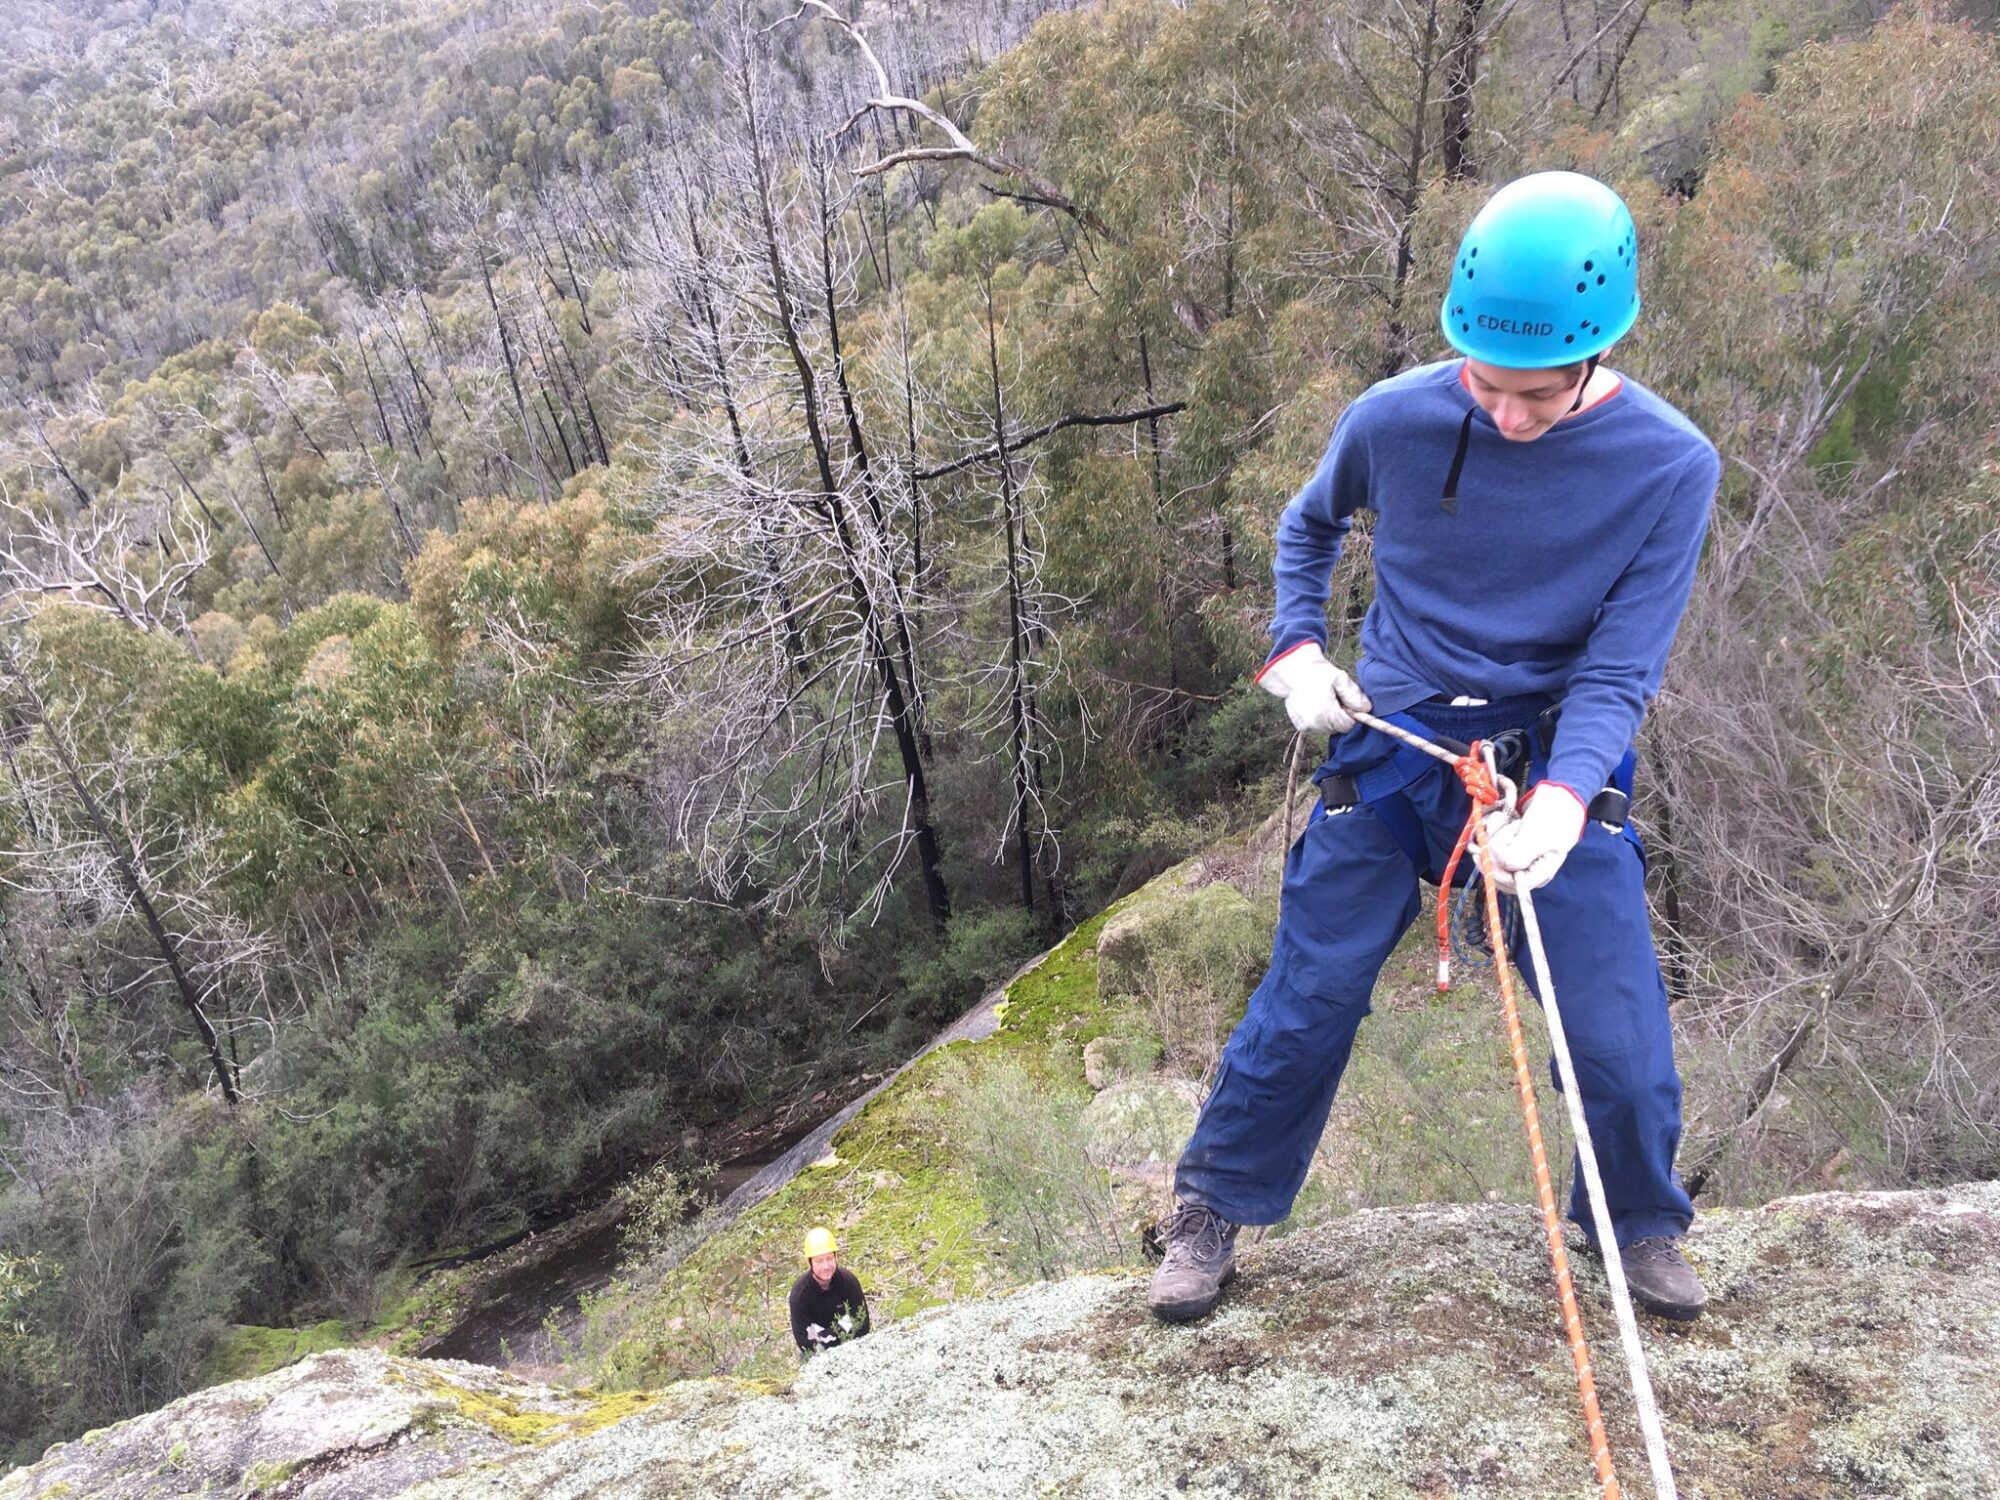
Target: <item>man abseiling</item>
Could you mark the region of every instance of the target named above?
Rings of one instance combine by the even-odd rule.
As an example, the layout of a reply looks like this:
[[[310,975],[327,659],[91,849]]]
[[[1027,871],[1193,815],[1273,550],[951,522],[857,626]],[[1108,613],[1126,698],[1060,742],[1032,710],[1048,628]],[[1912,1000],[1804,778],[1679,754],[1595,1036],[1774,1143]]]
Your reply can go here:
[[[1437,881],[1469,809],[1453,769],[1354,722],[1354,709],[1453,740],[1486,739],[1515,755],[1509,774],[1528,789],[1518,814],[1491,841],[1503,882],[1532,890],[1628,1280],[1638,1303],[1670,1318],[1696,1317],[1706,1294],[1680,1249],[1693,1209],[1673,1165],[1681,1134],[1681,1085],[1645,899],[1641,845],[1625,817],[1637,731],[1686,605],[1721,469],[1715,448],[1676,408],[1602,362],[1638,317],[1637,234],[1628,206],[1607,186],[1574,172],[1542,172],[1501,187],[1466,229],[1439,316],[1457,355],[1375,384],[1342,412],[1323,460],[1277,525],[1274,650],[1258,676],[1303,734],[1332,736],[1313,816],[1288,853],[1271,964],[1232,1037],[1175,1178],[1178,1201],[1148,1302],[1159,1317],[1182,1322],[1209,1312],[1234,1274],[1237,1227],[1282,1221],[1303,1184],[1380,967],[1419,912],[1419,880]],[[1352,676],[1324,655],[1330,575],[1356,511],[1372,510],[1375,587]],[[1569,1214],[1593,1235],[1580,1178]]]

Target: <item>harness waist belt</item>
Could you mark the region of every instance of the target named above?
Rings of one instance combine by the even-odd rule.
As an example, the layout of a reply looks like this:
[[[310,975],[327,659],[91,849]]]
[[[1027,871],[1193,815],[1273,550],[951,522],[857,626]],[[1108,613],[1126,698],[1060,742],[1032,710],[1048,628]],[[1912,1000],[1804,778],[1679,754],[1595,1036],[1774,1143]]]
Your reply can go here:
[[[1606,786],[1591,799],[1586,810],[1588,820],[1601,824],[1613,832],[1621,830],[1629,817],[1630,801],[1626,794],[1614,786]],[[1343,812],[1367,800],[1362,793],[1355,777],[1342,773],[1330,773],[1319,784],[1320,801],[1329,814]]]

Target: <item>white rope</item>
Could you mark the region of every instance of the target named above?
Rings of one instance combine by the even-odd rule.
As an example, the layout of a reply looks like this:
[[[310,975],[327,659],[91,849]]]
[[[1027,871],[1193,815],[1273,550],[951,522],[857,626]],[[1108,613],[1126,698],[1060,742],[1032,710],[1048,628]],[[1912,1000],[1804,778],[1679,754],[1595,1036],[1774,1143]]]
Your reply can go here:
[[[1456,765],[1458,757],[1449,751],[1427,739],[1388,721],[1376,717],[1364,711],[1351,711],[1356,722],[1382,733],[1447,764]]]
[[[1530,893],[1521,889],[1516,895],[1536,973],[1542,1007],[1556,1061],[1610,1289],[1657,1500],[1678,1500],[1656,1403],[1594,1149],[1583,1112],[1579,1089]]]

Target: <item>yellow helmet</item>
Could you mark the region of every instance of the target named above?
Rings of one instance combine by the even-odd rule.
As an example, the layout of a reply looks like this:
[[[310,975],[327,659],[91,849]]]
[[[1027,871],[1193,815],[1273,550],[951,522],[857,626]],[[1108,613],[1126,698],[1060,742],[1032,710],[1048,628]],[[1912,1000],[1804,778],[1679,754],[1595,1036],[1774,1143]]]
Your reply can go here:
[[[809,1230],[804,1239],[803,1250],[806,1259],[812,1259],[824,1254],[837,1253],[838,1243],[831,1230],[820,1225]]]

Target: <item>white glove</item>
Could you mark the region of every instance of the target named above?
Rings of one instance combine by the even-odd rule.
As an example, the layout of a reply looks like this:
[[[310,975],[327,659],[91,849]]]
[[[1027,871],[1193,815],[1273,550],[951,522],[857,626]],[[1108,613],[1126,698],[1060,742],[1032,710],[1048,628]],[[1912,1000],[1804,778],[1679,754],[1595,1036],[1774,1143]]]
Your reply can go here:
[[[1283,700],[1289,717],[1297,730],[1306,734],[1340,734],[1356,726],[1352,711],[1372,712],[1372,702],[1351,676],[1325,659],[1321,646],[1307,640],[1268,662],[1258,675],[1258,683]]]
[[[1566,857],[1582,836],[1587,818],[1586,805],[1573,789],[1562,783],[1542,781],[1522,800],[1520,814],[1490,835],[1490,847],[1496,869],[1496,885],[1507,891],[1538,889],[1554,877]]]

